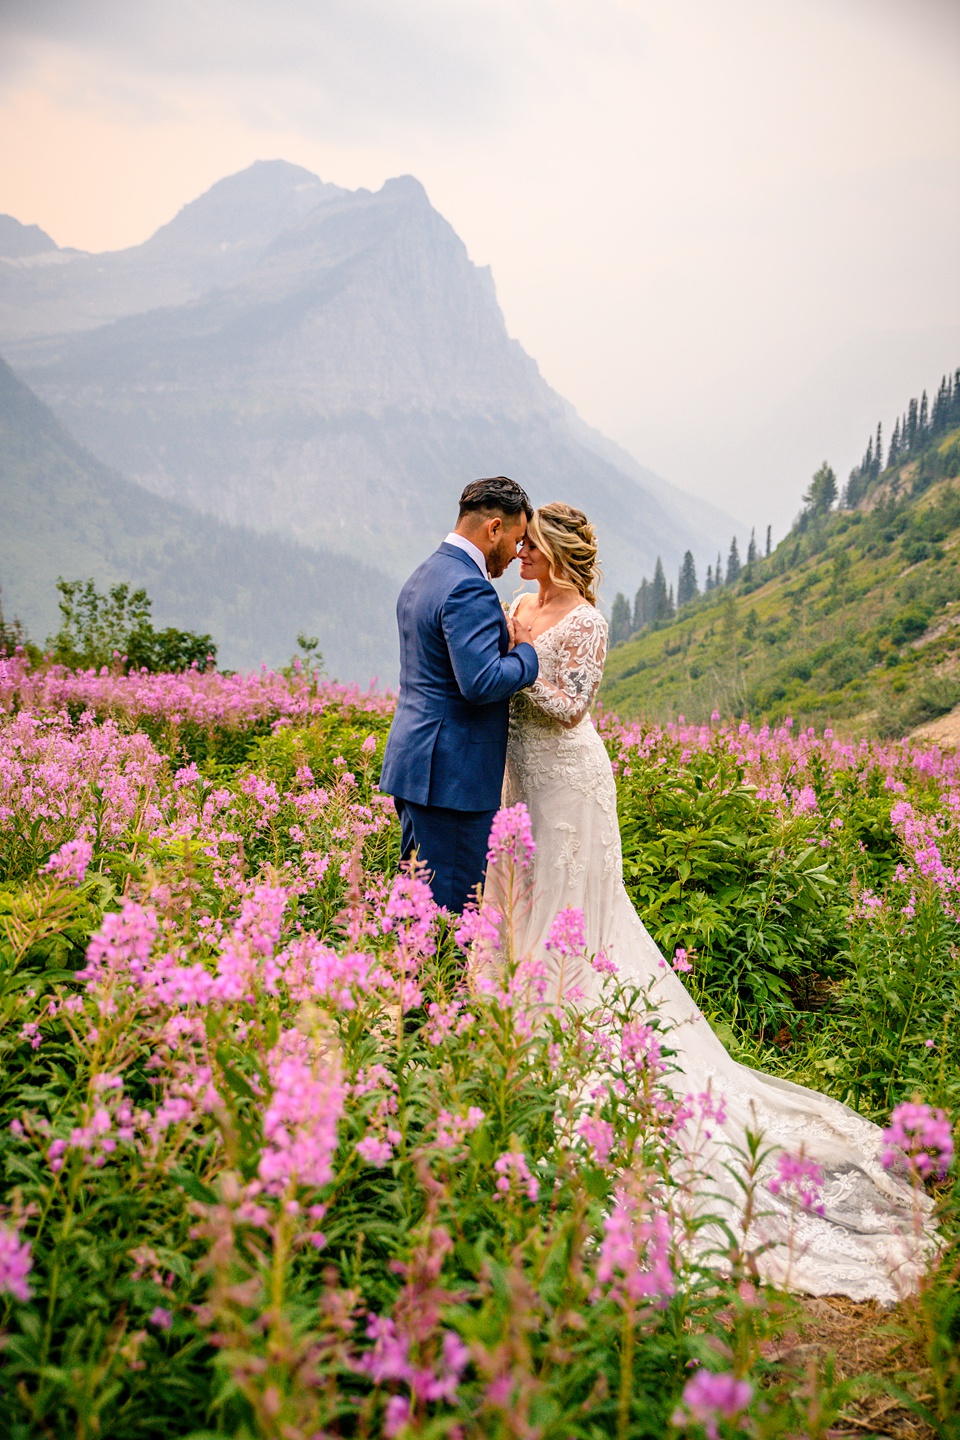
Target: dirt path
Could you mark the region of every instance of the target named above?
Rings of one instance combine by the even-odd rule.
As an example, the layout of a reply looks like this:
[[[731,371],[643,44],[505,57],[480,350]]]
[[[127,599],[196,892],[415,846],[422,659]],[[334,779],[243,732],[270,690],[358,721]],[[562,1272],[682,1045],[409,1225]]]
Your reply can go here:
[[[913,730],[910,734],[910,738],[920,739],[943,748],[955,748],[960,746],[960,705],[950,712]]]

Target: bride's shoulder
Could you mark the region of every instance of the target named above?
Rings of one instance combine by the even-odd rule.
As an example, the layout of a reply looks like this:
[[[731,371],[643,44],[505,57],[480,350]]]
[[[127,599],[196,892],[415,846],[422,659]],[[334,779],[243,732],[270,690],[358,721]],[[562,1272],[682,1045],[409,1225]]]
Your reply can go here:
[[[569,618],[575,621],[578,628],[585,631],[606,635],[608,628],[606,620],[597,607],[588,601],[584,600],[569,612]]]

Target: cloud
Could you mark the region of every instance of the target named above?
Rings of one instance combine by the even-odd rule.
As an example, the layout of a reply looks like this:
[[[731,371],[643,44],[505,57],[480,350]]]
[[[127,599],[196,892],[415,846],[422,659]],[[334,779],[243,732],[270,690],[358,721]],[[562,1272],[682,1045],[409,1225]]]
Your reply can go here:
[[[85,75],[85,84],[104,102],[131,102],[130,92],[118,97],[114,76],[125,76],[125,92],[146,88],[145,103],[152,108],[154,93],[166,92],[174,110],[183,94],[212,86],[224,103],[233,103],[250,125],[273,129],[279,121],[368,138],[391,123],[444,124],[472,131],[487,126],[504,98],[504,56],[509,54],[504,10],[477,0],[406,0],[325,0],[321,6],[297,0],[165,0],[161,5],[133,0],[6,0],[0,25],[4,40],[3,81],[8,88],[23,82],[25,72],[53,59],[63,66],[68,57]]]

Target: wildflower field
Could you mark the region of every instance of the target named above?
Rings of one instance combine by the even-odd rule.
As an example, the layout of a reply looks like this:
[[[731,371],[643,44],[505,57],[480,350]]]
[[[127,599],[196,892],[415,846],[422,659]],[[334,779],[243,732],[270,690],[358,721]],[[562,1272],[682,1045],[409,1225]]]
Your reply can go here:
[[[707,1255],[693,1241],[698,1135],[724,1122],[718,1096],[680,1096],[671,1089],[670,1032],[659,1026],[653,997],[626,991],[605,958],[581,955],[577,913],[561,912],[553,936],[558,961],[607,974],[603,1008],[545,1002],[543,965],[517,955],[492,963],[495,923],[522,902],[529,848],[523,814],[501,813],[492,841],[508,883],[500,915],[439,915],[421,878],[398,870],[398,826],[376,783],[393,700],[301,676],[76,672],[0,660],[0,1415],[10,1440],[218,1436],[305,1440],[323,1436],[582,1437],[889,1435],[858,1418],[857,1403],[882,1384],[919,1434],[960,1436],[960,1312],[952,1117],[960,1115],[960,762],[935,750],[738,725],[601,726],[618,774],[626,883],[642,917],[738,1059],[835,1094],[888,1128],[888,1156],[939,1204],[942,1248],[920,1292],[896,1312],[909,1359],[899,1375],[851,1380],[781,1344],[797,1303],[760,1284],[749,1227]],[[817,1204],[818,1171],[809,1158],[781,1155],[774,1183],[800,1209]],[[763,1210],[760,1135],[735,1163],[749,1213]]]

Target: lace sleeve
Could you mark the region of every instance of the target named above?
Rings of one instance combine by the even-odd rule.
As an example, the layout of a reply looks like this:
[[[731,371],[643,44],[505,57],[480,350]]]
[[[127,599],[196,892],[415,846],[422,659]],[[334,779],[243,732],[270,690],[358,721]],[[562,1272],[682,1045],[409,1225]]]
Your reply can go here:
[[[523,693],[544,713],[568,727],[577,725],[588,712],[595,698],[602,677],[607,647],[607,625],[601,614],[594,607],[579,607],[565,622],[557,662],[556,684],[540,678]]]

